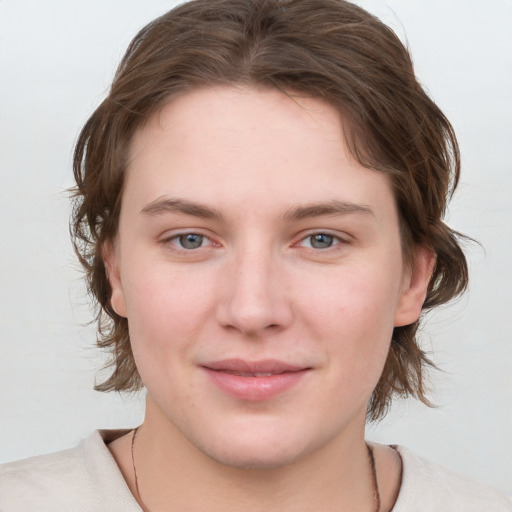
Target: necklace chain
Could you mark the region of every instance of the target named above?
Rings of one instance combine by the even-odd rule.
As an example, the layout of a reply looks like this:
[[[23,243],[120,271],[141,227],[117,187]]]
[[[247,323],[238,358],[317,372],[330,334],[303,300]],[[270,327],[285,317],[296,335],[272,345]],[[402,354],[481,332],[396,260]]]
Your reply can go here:
[[[367,450],[368,452],[371,470],[372,476],[372,483],[375,507],[374,512],[379,512],[381,504],[379,488],[378,484],[377,473],[374,454],[373,449],[367,442],[366,444]]]
[[[375,507],[373,512],[379,512],[381,503],[380,498],[375,460],[375,459],[372,447],[368,444],[366,444],[370,464],[372,477],[373,496]],[[137,426],[133,431],[133,434],[131,444],[131,454],[135,485],[136,497],[144,512],[149,512],[149,510],[144,503],[141,496],[139,488],[136,467],[135,462],[134,449],[135,439],[139,429]]]
[[[137,500],[141,506],[144,512],[149,512],[145,504],[142,499],[140,494],[137,475],[135,461],[134,453],[134,449],[135,439],[139,429],[137,426],[133,431],[131,446],[131,453],[133,470],[134,476],[136,496]]]

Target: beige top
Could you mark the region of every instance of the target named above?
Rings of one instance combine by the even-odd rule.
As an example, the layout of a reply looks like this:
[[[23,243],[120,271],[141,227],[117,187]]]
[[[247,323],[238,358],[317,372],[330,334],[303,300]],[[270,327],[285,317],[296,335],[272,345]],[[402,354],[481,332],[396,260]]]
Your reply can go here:
[[[141,512],[109,450],[105,444],[105,440],[114,439],[119,434],[115,431],[95,431],[75,448],[53,454],[40,456],[0,466],[0,512]],[[512,512],[512,499],[501,492],[458,475],[442,467],[425,460],[403,447],[397,447],[403,462],[402,484],[393,512]]]

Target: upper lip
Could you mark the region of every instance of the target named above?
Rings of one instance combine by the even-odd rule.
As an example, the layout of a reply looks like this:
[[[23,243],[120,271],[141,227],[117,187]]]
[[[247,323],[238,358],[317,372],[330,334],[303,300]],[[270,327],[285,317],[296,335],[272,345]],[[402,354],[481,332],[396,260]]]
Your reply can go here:
[[[308,369],[308,367],[292,364],[278,360],[272,359],[268,359],[256,361],[250,361],[239,359],[226,359],[222,360],[209,362],[202,364],[203,367],[217,371],[222,371],[246,374],[279,374],[287,372],[295,372]]]

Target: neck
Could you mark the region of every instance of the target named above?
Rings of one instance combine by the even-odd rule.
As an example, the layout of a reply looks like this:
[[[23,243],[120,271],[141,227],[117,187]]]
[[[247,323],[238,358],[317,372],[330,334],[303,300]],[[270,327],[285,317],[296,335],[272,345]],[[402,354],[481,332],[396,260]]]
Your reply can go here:
[[[364,420],[361,427],[351,432],[345,432],[328,444],[285,465],[265,468],[247,468],[230,466],[214,460],[196,448],[173,426],[166,422],[154,421],[150,413],[137,433],[134,453],[141,503],[150,512],[162,510],[203,510],[228,512],[232,510],[256,511],[335,510],[340,512],[357,510],[375,511],[374,485],[366,446],[364,440]],[[173,509],[169,509],[169,503],[173,503]],[[131,487],[135,491],[135,481]]]

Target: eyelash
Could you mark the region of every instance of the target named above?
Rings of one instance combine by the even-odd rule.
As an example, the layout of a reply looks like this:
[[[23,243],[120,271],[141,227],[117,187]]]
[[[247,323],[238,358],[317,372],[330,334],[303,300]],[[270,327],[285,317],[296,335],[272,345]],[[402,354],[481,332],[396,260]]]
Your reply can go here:
[[[167,244],[174,246],[175,250],[181,252],[188,253],[193,252],[201,248],[206,247],[202,242],[207,241],[211,242],[206,246],[215,246],[219,245],[212,241],[208,236],[203,234],[199,232],[182,232],[184,233],[179,233],[165,239],[162,243]],[[183,247],[180,243],[180,239],[184,239],[191,236],[195,236],[201,238],[201,245],[195,248],[187,248]]]
[[[350,243],[346,238],[343,238],[328,231],[318,231],[307,234],[300,239],[299,242],[294,245],[315,251],[316,252],[326,252],[335,250],[341,245],[346,245]],[[163,243],[174,246],[174,249],[180,252],[187,253],[191,253],[205,247],[221,246],[206,235],[199,232],[182,232],[174,235],[163,240]],[[312,245],[306,246],[303,244],[308,240],[313,241],[315,237],[327,237],[332,243],[327,247],[313,247]],[[201,238],[201,244],[197,247],[183,247],[182,241],[188,237],[195,237]],[[205,241],[209,241],[208,245],[204,245]]]
[[[316,247],[308,246],[307,248],[317,251],[326,251],[335,250],[341,245],[350,243],[345,239],[339,236],[327,231],[320,231],[311,233],[304,237],[299,241],[299,246],[305,247],[303,244],[309,239],[311,244],[316,237],[326,237],[330,239],[331,243],[328,247]]]

